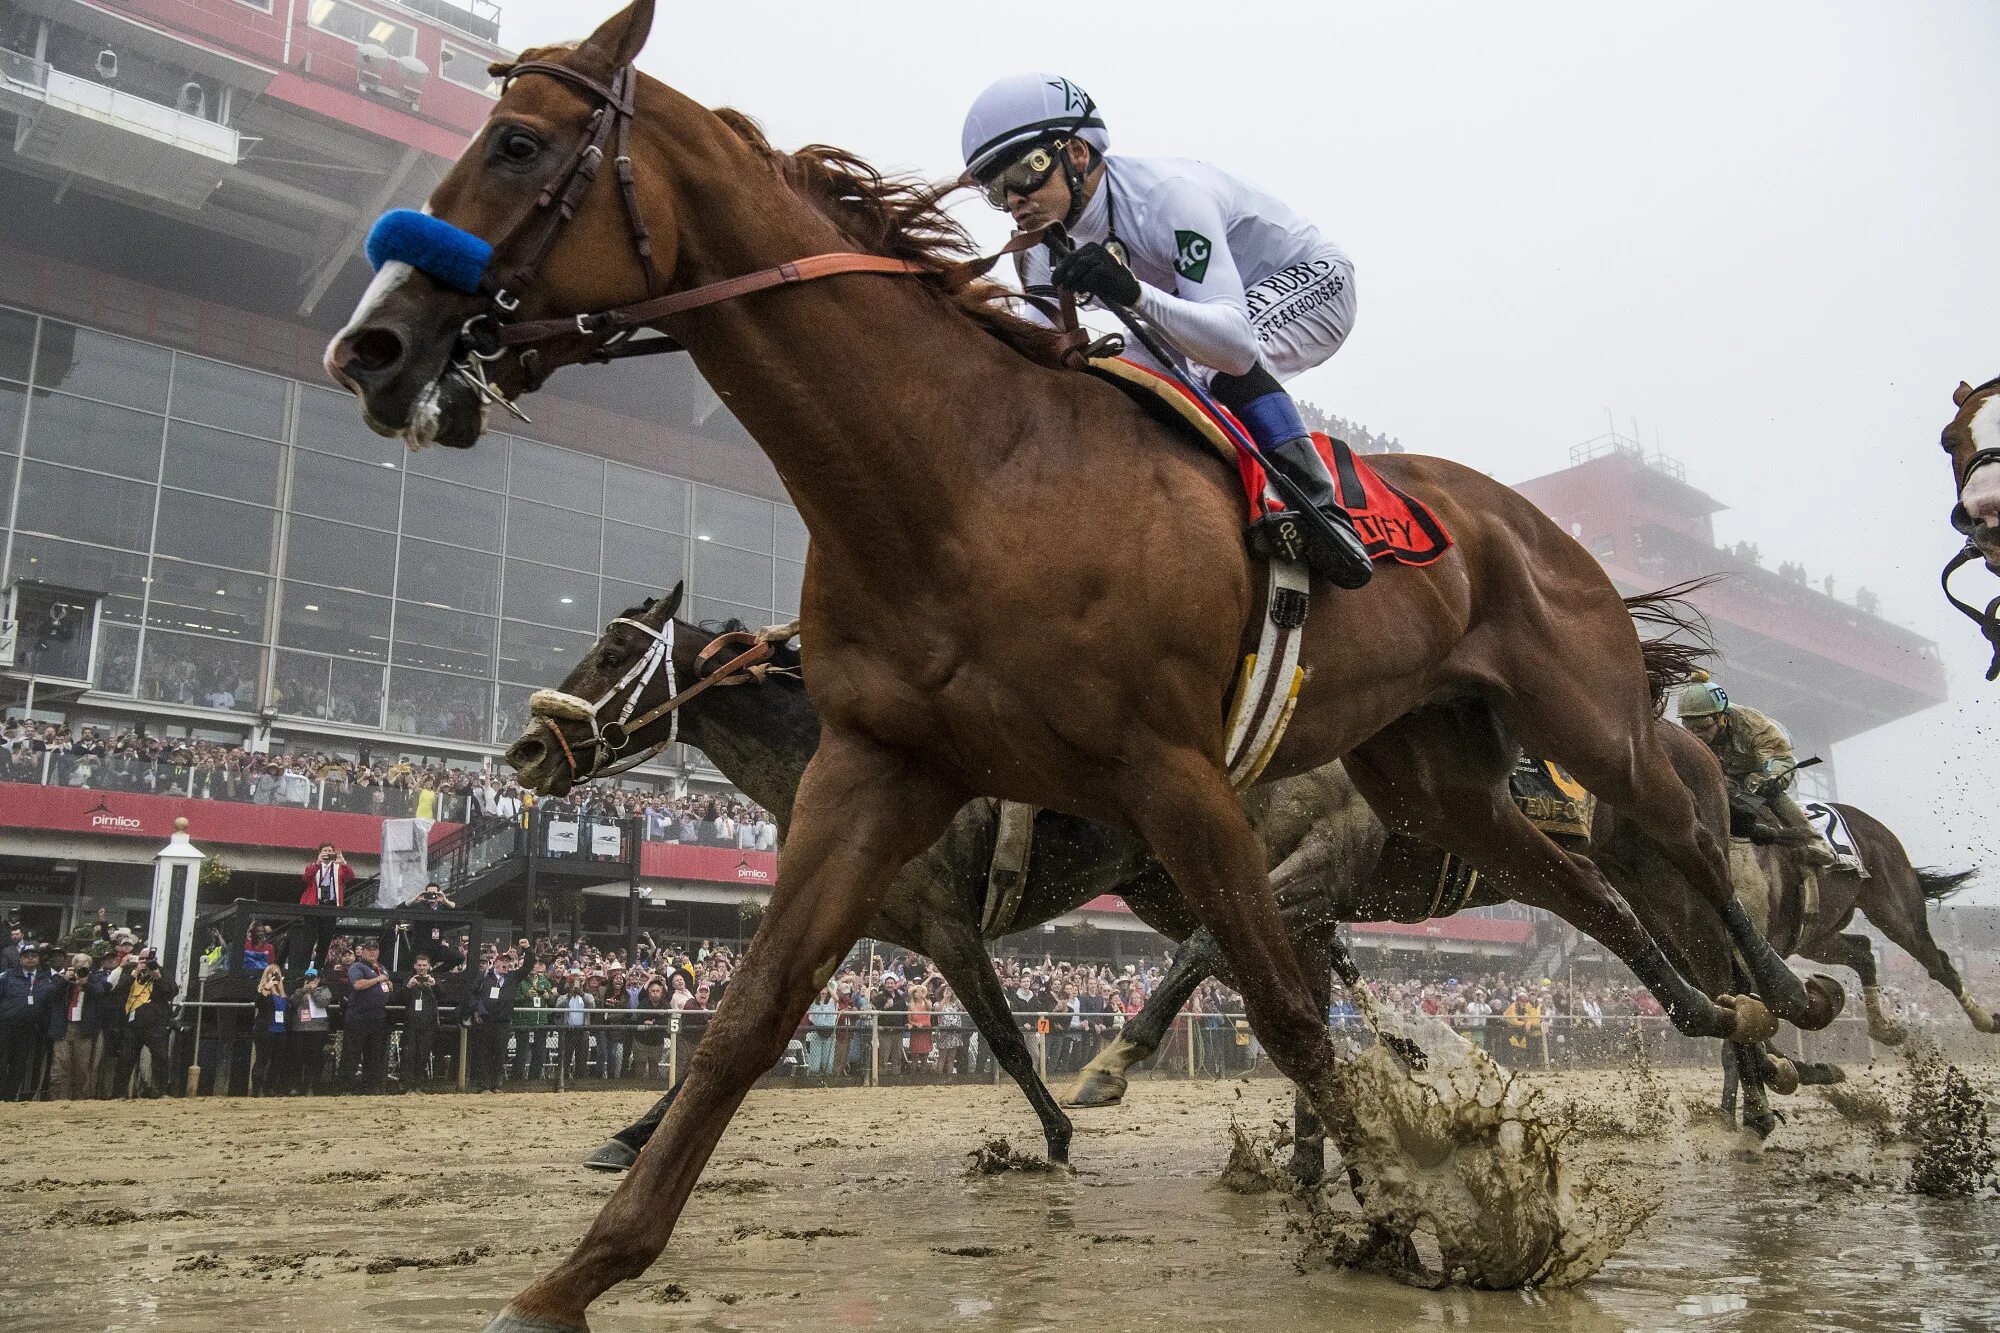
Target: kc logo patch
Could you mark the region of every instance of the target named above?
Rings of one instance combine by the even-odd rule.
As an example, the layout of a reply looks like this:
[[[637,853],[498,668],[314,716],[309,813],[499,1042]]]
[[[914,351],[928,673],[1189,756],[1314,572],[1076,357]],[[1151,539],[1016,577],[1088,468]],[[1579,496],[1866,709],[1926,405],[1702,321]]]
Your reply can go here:
[[[1177,249],[1174,265],[1176,273],[1194,283],[1203,282],[1212,251],[1212,244],[1209,239],[1200,233],[1186,230],[1178,230],[1174,233]]]

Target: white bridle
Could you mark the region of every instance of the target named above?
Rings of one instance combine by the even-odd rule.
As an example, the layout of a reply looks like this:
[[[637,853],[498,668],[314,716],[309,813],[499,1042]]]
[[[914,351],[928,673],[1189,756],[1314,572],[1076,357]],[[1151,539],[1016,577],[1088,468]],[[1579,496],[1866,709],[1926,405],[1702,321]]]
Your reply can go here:
[[[621,624],[637,629],[653,640],[642,655],[594,702],[555,688],[536,690],[529,699],[529,712],[554,734],[570,764],[575,782],[624,773],[676,742],[678,735],[678,709],[669,711],[669,730],[666,739],[609,767],[600,767],[601,759],[621,753],[631,741],[626,726],[655,677],[664,669],[668,697],[677,693],[673,657],[675,622],[670,616],[662,629],[656,629],[634,618],[623,616],[613,619],[605,629]],[[560,718],[584,722],[591,727],[592,762],[588,773],[578,770],[566,740],[553,720]],[[624,696],[616,717],[607,725],[603,720],[604,710]]]

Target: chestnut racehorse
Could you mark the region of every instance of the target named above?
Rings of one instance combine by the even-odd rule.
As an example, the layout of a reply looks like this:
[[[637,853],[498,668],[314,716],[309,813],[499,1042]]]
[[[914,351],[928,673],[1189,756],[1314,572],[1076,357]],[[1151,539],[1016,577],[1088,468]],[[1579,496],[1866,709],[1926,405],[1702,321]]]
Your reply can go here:
[[[1115,387],[1060,368],[1057,342],[995,310],[954,264],[962,238],[930,194],[892,184],[832,149],[776,154],[740,117],[712,112],[631,68],[652,24],[652,0],[637,0],[579,46],[524,55],[483,130],[431,197],[426,227],[492,244],[491,262],[425,261],[421,246],[384,265],[326,360],[381,432],[467,445],[479,436],[484,380],[511,394],[639,323],[670,333],[769,456],[813,535],[800,605],[807,687],[824,723],[819,748],[798,790],[778,888],[671,1113],[574,1253],[509,1307],[506,1328],[583,1328],[589,1302],[656,1259],[724,1127],[908,860],[931,844],[969,797],[999,795],[1136,831],[1228,954],[1259,1038],[1337,1136],[1355,1123],[1324,1021],[1266,883],[1265,859],[1223,765],[1228,696],[1262,613],[1237,478]],[[1433,508],[1457,544],[1431,567],[1385,567],[1357,594],[1319,587],[1303,636],[1310,674],[1269,779],[1347,757],[1355,781],[1389,827],[1425,836],[1522,888],[1596,904],[1590,933],[1659,953],[1595,867],[1539,835],[1506,794],[1505,779],[1522,741],[1634,818],[1723,917],[1771,1009],[1811,1021],[1831,1000],[1784,969],[1732,897],[1724,847],[1697,825],[1693,800],[1659,747],[1638,638],[1618,593],[1589,554],[1519,495],[1470,468],[1403,454],[1380,463],[1385,478]],[[1687,1030],[1725,1037],[1769,1017],[1696,995],[1673,1018]],[[881,256],[870,271],[809,257],[858,250]]]

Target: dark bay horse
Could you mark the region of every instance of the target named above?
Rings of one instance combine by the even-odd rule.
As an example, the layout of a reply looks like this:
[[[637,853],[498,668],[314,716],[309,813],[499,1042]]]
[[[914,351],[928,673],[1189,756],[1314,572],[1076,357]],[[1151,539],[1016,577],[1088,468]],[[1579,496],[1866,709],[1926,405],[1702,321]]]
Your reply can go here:
[[[1356,1163],[1377,1149],[1355,1117],[1320,1008],[1267,885],[1265,859],[1223,762],[1228,699],[1261,611],[1237,479],[1113,386],[1061,370],[1061,342],[995,310],[989,293],[955,282],[961,235],[930,193],[893,184],[831,149],[777,154],[738,117],[716,114],[632,69],[652,25],[653,0],[637,0],[578,47],[528,52],[479,135],[429,199],[429,223],[491,252],[475,265],[386,263],[326,358],[383,433],[469,445],[484,427],[470,366],[515,395],[544,373],[513,352],[581,359],[641,323],[670,333],[770,457],[813,536],[800,607],[822,740],[798,790],[778,888],[670,1115],[574,1253],[509,1307],[513,1328],[583,1328],[590,1301],[657,1258],[722,1130],[908,862],[975,796],[1005,797],[1122,827],[1140,836],[1231,959],[1255,1031]],[[1672,970],[1602,874],[1528,825],[1504,790],[1516,743],[1551,758],[1639,823],[1723,918],[1773,1012],[1808,1020],[1834,1001],[1787,971],[1732,897],[1726,855],[1659,746],[1637,633],[1595,559],[1522,497],[1469,467],[1403,454],[1380,464],[1386,478],[1436,512],[1457,542],[1435,565],[1386,568],[1360,593],[1320,592],[1302,635],[1311,676],[1267,775],[1278,779],[1347,757],[1357,786],[1390,828],[1425,837],[1546,897],[1593,903],[1590,934]],[[1362,1202],[1409,1221],[1390,1195],[1405,1181],[1384,1162],[1360,1173]],[[1732,1007],[1703,995],[1675,1020],[1719,1037],[1739,1030]],[[859,249],[882,257],[875,272],[793,281],[828,269],[810,257]],[[1518,1268],[1474,1278],[1501,1285],[1540,1265],[1529,1237]]]
[[[1320,982],[1330,967],[1354,985],[1359,979],[1331,929],[1337,921],[1420,917],[1437,892],[1439,852],[1398,847],[1337,764],[1253,789],[1245,799],[1274,870],[1272,880],[1294,942]],[[730,655],[738,638],[673,620],[683,594],[678,588],[616,618],[558,687],[530,700],[535,717],[506,754],[519,779],[532,789],[559,795],[619,758],[598,747],[587,719],[560,701],[610,699],[633,718],[617,755],[640,754],[669,736],[667,681],[696,682]],[[1009,930],[1033,928],[1105,893],[1119,894],[1154,930],[1185,944],[1167,980],[1121,1038],[1093,1061],[1076,1105],[1104,1105],[1123,1093],[1125,1071],[1151,1054],[1196,985],[1225,967],[1212,933],[1198,930],[1171,883],[1134,835],[1054,812],[1040,812],[1023,902]],[[1040,1117],[1052,1160],[1065,1160],[1072,1127],[1039,1077],[992,970],[982,931],[982,906],[999,823],[996,802],[978,799],[962,809],[939,841],[901,870],[867,933],[924,953],[935,961]],[[778,673],[749,688],[713,687],[678,705],[678,738],[703,749],[727,777],[788,825],[795,793],[819,738],[819,718],[796,677]],[[1662,918],[1677,957],[1728,959],[1732,947],[1717,915],[1681,885],[1688,912]],[[1642,854],[1617,840],[1644,836],[1605,815],[1593,850],[1644,918],[1662,916],[1628,871]],[[673,1093],[592,1155],[588,1164],[613,1170],[629,1166],[672,1103]],[[1714,759],[1700,742],[1664,721],[1663,743],[1692,786],[1713,792]],[[1316,1119],[1300,1104],[1293,1169],[1304,1179],[1317,1179],[1322,1141]],[[1685,679],[1688,661],[1673,645],[1647,645],[1657,693]],[[634,680],[633,668],[662,638],[670,634],[673,670]],[[1506,895],[1486,879],[1465,906],[1506,901]],[[1710,966],[1704,981],[1724,992],[1739,980]],[[1711,802],[1703,816],[1725,830],[1727,802]],[[1666,603],[1658,597],[1631,599],[1641,615]]]
[[[1986,679],[2000,678],[2000,597],[1989,601],[1983,609],[1959,600],[1950,589],[1952,575],[1964,564],[1982,557],[1989,570],[2000,574],[2000,376],[1976,387],[1962,381],[1954,392],[1955,416],[1942,432],[1941,442],[1951,461],[1956,500],[1951,513],[1951,523],[1966,539],[1966,547],[1945,566],[1942,580],[1947,601],[1977,624],[1995,651]]]

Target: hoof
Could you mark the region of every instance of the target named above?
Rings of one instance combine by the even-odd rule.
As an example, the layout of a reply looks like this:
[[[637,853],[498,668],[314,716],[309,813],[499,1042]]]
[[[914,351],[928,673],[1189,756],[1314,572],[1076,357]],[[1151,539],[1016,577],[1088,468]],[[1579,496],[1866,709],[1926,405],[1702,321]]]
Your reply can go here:
[[[557,1322],[521,1313],[510,1306],[485,1326],[483,1333],[587,1333],[587,1325]]]
[[[1767,1040],[1776,1034],[1779,1023],[1762,1002],[1754,996],[1718,996],[1718,1002],[1733,1013],[1733,1027],[1728,1036],[1729,1040],[1740,1043],[1752,1043]]]
[[[1795,1021],[1795,1025],[1806,1030],[1822,1030],[1833,1022],[1844,1009],[1845,991],[1837,980],[1824,975],[1816,974],[1804,980],[1810,1002],[1805,1013]]]
[[[1761,1054],[1761,1065],[1765,1084],[1771,1090],[1781,1095],[1791,1095],[1800,1087],[1800,1073],[1794,1062],[1787,1058],[1770,1052]]]
[[[1120,1104],[1129,1082],[1122,1076],[1102,1071],[1086,1071],[1064,1103],[1067,1107],[1090,1109]]]
[[[1868,1029],[1868,1033],[1871,1040],[1881,1045],[1893,1047],[1902,1045],[1907,1041],[1909,1034],[1908,1029],[1894,1020],[1884,1019],[1878,1022],[1871,1018]]]
[[[583,1164],[590,1169],[611,1172],[623,1172],[636,1162],[638,1153],[622,1141],[614,1139],[609,1141],[585,1158]]]
[[[1801,1086],[1827,1086],[1845,1082],[1846,1078],[1844,1070],[1838,1065],[1821,1062],[1796,1061]]]
[[[2000,1032],[2000,1023],[1987,1007],[1974,1000],[1962,999],[1961,1005],[1976,1030],[1983,1034],[1992,1035]]]

